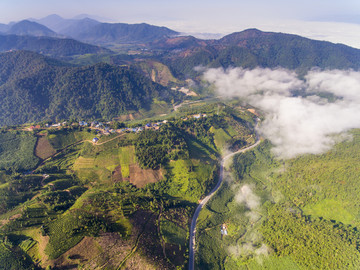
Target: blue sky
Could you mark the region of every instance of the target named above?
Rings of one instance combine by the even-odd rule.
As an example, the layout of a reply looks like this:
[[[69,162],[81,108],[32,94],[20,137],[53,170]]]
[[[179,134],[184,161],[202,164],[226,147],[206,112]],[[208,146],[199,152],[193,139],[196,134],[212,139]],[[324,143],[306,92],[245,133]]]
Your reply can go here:
[[[312,38],[344,43],[356,47],[360,47],[360,1],[350,0],[295,0],[254,0],[250,1],[236,0],[184,0],[180,1],[170,0],[0,0],[0,22],[6,23],[31,17],[40,18],[55,13],[65,18],[69,18],[83,13],[95,15],[112,22],[126,22],[130,23],[143,22],[167,26],[175,30],[190,33],[197,33],[201,32],[225,34],[250,28],[257,28],[261,30],[283,32],[298,34]]]

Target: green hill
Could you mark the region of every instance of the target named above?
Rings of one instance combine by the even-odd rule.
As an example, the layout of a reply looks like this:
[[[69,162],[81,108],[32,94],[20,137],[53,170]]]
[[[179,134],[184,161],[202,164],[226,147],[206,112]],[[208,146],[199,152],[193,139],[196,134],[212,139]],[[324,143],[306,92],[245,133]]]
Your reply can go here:
[[[155,44],[168,52],[163,58],[163,61],[168,64],[176,76],[185,76],[198,74],[193,68],[200,65],[207,67],[235,67],[254,68],[258,66],[274,68],[281,67],[303,71],[316,67],[335,69],[346,69],[350,68],[357,69],[360,67],[360,50],[345,45],[332,43],[324,41],[313,40],[295,35],[281,33],[263,32],[256,29],[249,29],[244,31],[230,34],[218,40],[201,40],[191,39],[191,43],[187,37],[181,37],[171,38]]]
[[[76,119],[87,119],[98,118],[111,119],[132,110],[136,111],[140,109],[149,110],[154,98],[167,101],[173,98],[175,93],[170,91],[133,70],[126,67],[117,67],[106,64],[100,64],[82,67],[73,67],[63,63],[31,52],[19,51],[8,53],[0,54],[0,60],[2,64],[0,68],[0,97],[2,101],[0,107],[0,125],[9,125],[37,121],[75,118]]]

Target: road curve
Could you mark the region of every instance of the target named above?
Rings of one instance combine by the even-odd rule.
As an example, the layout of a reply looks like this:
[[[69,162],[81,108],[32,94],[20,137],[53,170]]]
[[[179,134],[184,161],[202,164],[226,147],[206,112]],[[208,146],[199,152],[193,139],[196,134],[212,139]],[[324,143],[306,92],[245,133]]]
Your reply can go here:
[[[199,204],[196,209],[191,222],[189,242],[189,270],[194,270],[195,245],[196,239],[195,241],[197,219],[201,210],[206,204],[210,199],[217,191],[220,187],[223,181],[224,175],[224,166],[226,161],[230,158],[239,153],[243,153],[257,146],[260,142],[260,137],[256,130],[259,124],[259,121],[256,121],[255,132],[256,136],[256,140],[254,144],[248,147],[229,154],[224,157],[221,161],[220,168],[220,176],[218,182],[214,188],[211,191]]]

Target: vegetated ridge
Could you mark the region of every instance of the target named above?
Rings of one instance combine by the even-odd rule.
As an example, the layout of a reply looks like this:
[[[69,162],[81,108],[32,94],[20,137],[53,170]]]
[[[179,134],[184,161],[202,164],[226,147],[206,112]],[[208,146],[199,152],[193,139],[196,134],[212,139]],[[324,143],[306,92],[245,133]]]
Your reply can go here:
[[[109,119],[113,118],[132,110],[149,109],[154,99],[165,100],[176,99],[176,93],[165,88],[133,70],[126,67],[119,67],[103,64],[81,67],[73,67],[58,61],[30,52],[19,51],[0,54],[0,60],[2,64],[0,68],[0,96],[2,101],[0,107],[0,124],[5,125],[17,124],[34,121],[40,121],[48,119],[67,119],[71,118],[80,119],[102,118]]]
[[[193,69],[199,65],[212,68],[223,67],[223,68],[232,67],[254,68],[259,66],[272,68],[281,67],[296,70],[302,72],[315,67],[335,69],[347,69],[352,68],[357,70],[360,66],[360,50],[341,44],[336,44],[324,41],[313,40],[295,35],[281,33],[263,32],[256,29],[249,29],[244,31],[230,34],[218,40],[200,40],[190,37],[178,37],[167,39],[154,43],[154,49],[158,46],[167,51],[163,56],[163,61],[168,64],[176,76],[195,76],[200,74]]]
[[[137,24],[115,23],[112,24],[108,23],[100,23],[87,28],[79,27],[79,31],[76,33],[73,28],[69,28],[67,31],[63,31],[64,34],[69,35],[74,38],[81,41],[96,44],[102,45],[111,43],[120,44],[122,43],[129,44],[146,43],[158,39],[166,37],[173,36],[179,33],[168,28],[150,25],[145,23]]]
[[[92,54],[108,54],[113,53],[109,50],[101,47],[80,42],[72,39],[64,38],[57,38],[41,36],[41,37],[30,36],[8,35],[0,35],[0,51],[3,52],[14,50],[23,50],[32,51],[46,55],[54,57],[68,57],[77,55]]]

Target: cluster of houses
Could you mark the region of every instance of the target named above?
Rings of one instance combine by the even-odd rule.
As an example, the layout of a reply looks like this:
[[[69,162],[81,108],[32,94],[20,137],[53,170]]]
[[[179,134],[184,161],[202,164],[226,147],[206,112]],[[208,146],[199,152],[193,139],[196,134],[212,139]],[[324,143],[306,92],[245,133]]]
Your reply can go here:
[[[222,223],[221,230],[221,239],[223,239],[223,235],[224,236],[228,235],[227,226],[225,223],[223,225]]]
[[[156,130],[160,130],[161,125],[166,124],[169,120],[165,120],[154,123],[150,122],[143,126],[131,128],[113,129],[105,125],[112,123],[108,122],[104,123],[96,121],[89,123],[85,121],[79,121],[78,124],[81,127],[88,127],[95,130],[103,135],[108,135],[118,133],[118,134],[125,133],[138,133],[149,129]],[[200,114],[195,114],[181,119],[184,121],[186,121],[192,118],[195,119],[199,119],[203,117],[207,117],[208,115],[199,113]],[[65,120],[63,123],[47,124],[44,126],[47,128],[59,128],[68,124]],[[41,128],[40,124],[35,126],[31,126],[26,128],[31,131]],[[100,138],[94,137],[92,141],[96,144]],[[70,125],[77,125],[77,123],[73,123]]]
[[[112,129],[103,125],[101,124],[103,123],[94,124],[92,123],[91,127],[94,127],[104,135],[109,135],[115,133],[121,134],[122,133],[138,133],[148,129],[157,130],[159,129],[161,125],[165,124],[169,121],[165,120],[164,121],[155,123],[148,123],[144,126],[136,127],[132,128]],[[95,137],[92,139],[93,143],[97,143],[99,140],[99,138]],[[81,125],[79,121],[79,126],[86,126],[86,122],[80,121],[84,123],[81,123]]]

